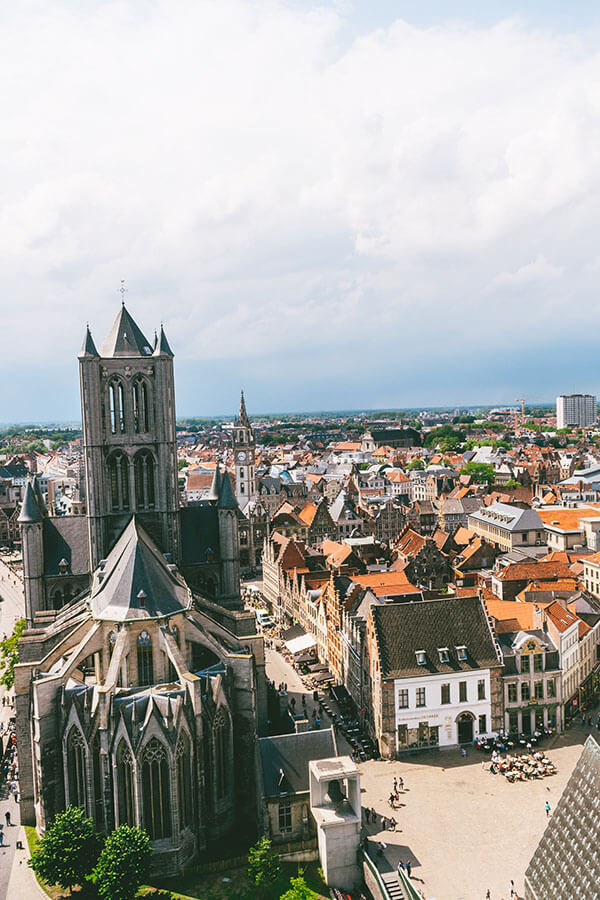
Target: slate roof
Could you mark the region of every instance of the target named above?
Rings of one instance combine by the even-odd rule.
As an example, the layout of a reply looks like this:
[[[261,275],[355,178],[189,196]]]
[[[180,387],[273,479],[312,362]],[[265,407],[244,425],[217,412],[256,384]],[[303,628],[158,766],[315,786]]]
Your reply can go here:
[[[168,568],[165,559],[151,539],[133,516],[103,565],[94,572],[91,595],[91,607],[94,618],[112,621],[163,617],[186,610],[191,604],[191,594],[180,574]]]
[[[215,562],[219,559],[220,549],[219,539],[218,516],[217,509],[213,506],[208,504],[182,508],[179,513],[180,517],[182,561],[182,565],[186,566],[202,564],[209,562],[208,556],[211,552]]]
[[[165,356],[174,357],[174,354],[169,345],[162,325],[161,325],[159,337],[158,338],[153,353],[154,356]]]
[[[309,761],[327,759],[338,755],[333,729],[329,728],[286,735],[259,738],[258,744],[262,770],[265,797],[279,797],[281,793],[296,794],[309,792]]]
[[[87,326],[82,348],[79,354],[79,358],[90,357],[98,357],[98,353],[90,331],[89,326]]]
[[[477,512],[470,513],[471,519],[500,527],[510,532],[516,532],[526,530],[543,530],[544,524],[536,511],[532,509],[525,509],[507,504],[495,502],[486,508],[482,508]]]
[[[44,575],[49,576],[59,575],[59,563],[64,558],[68,562],[68,574],[85,574],[89,572],[89,554],[87,516],[64,516],[62,517],[44,517],[43,526]]]
[[[100,349],[101,358],[124,357],[150,357],[153,352],[152,345],[143,334],[129,313],[123,305]]]
[[[382,677],[409,677],[428,674],[449,674],[498,666],[500,662],[482,601],[477,596],[465,597],[450,597],[438,600],[429,600],[371,607],[380,660]],[[438,648],[449,648],[449,661],[445,663],[440,661]],[[426,665],[418,665],[415,653],[420,650],[426,651]],[[468,659],[459,661],[456,648],[465,645]]]

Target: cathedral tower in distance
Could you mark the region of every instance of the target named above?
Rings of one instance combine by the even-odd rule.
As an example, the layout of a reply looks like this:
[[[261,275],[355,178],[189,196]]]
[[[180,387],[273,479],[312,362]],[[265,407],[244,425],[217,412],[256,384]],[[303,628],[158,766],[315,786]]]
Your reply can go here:
[[[240,412],[234,423],[232,442],[234,455],[236,490],[236,498],[242,511],[250,503],[257,499],[255,452],[255,437],[246,410],[244,394],[242,390],[240,405]]]

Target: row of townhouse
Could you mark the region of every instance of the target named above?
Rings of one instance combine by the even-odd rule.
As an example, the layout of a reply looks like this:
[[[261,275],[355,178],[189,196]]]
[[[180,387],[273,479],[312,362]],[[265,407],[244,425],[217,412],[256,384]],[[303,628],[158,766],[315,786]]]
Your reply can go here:
[[[498,600],[490,594],[490,611],[482,595],[474,589],[471,596],[452,596],[424,601],[421,591],[408,583],[402,571],[362,575],[309,572],[305,569],[284,572],[278,582],[282,607],[316,639],[319,658],[349,693],[386,758],[414,749],[454,746],[502,732],[530,735],[547,728],[558,731],[589,702],[598,678],[598,649],[600,615],[574,612],[557,601],[544,605]]]

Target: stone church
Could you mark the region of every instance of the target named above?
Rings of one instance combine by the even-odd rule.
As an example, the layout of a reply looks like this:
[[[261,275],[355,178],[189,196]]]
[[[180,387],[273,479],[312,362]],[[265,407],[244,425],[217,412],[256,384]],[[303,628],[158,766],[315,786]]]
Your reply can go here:
[[[149,342],[124,306],[98,351],[88,327],[80,356],[86,515],[55,517],[48,514],[35,478],[28,483],[20,516],[22,538],[27,629],[20,643],[20,662],[14,670],[22,821],[43,830],[56,813],[72,803],[83,807],[103,832],[125,822],[146,828],[152,841],[154,866],[166,875],[191,862],[212,841],[219,840],[236,828],[255,832],[258,819],[255,785],[257,736],[266,730],[266,691],[263,638],[255,634],[255,619],[240,603],[238,507],[227,472],[216,471],[208,501],[188,509],[179,508],[174,395],[173,355],[163,330]]]

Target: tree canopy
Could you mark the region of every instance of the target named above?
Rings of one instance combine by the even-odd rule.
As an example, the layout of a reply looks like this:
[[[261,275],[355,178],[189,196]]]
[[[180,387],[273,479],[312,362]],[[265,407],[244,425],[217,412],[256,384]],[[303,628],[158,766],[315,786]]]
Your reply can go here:
[[[100,897],[104,900],[133,900],[140,886],[148,879],[152,850],[147,832],[140,828],[121,825],[108,836],[92,875]]]
[[[307,885],[303,874],[300,872],[299,876],[290,878],[290,887],[285,893],[281,895],[280,900],[318,900],[319,895]]]
[[[95,830],[93,819],[87,817],[83,809],[70,805],[64,812],[58,814],[35,846],[29,863],[38,877],[50,884],[57,884],[64,888],[71,889],[74,884],[83,885],[93,868],[101,848],[101,841]]]
[[[248,855],[248,876],[253,885],[259,888],[267,887],[275,881],[280,870],[279,858],[277,853],[272,848],[271,841],[265,835],[258,840],[254,846],[250,848]]]
[[[459,474],[470,475],[476,483],[492,485],[496,479],[494,467],[486,463],[468,462],[463,468]]]
[[[0,682],[9,690],[13,687],[14,681],[14,667],[19,661],[19,652],[18,643],[19,639],[26,627],[26,621],[23,617],[15,623],[14,629],[12,634],[0,642],[0,668],[3,672],[0,676]]]

